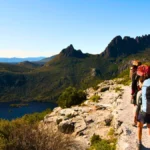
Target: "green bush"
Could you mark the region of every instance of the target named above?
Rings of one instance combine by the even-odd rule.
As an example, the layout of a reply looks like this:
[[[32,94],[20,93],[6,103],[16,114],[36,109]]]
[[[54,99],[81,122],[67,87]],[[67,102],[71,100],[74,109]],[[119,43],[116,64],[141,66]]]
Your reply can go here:
[[[100,96],[96,95],[94,95],[89,99],[94,102],[98,102],[98,101],[100,98]]]
[[[112,136],[110,137],[114,136],[115,131],[114,128],[110,128],[109,133],[108,131],[108,136]]]
[[[91,148],[90,146],[89,150],[115,150],[116,148],[116,139],[108,140],[102,139],[98,136],[100,135],[96,135],[94,134],[91,139]]]
[[[91,138],[91,144],[97,143],[97,142],[101,141],[101,137],[100,139],[99,135],[93,134],[93,136]]]
[[[30,124],[32,124],[38,122],[43,119],[45,115],[51,112],[51,110],[50,109],[46,109],[45,111],[38,113],[38,112],[31,114],[27,114],[22,117],[23,120]]]
[[[89,150],[115,150],[116,148],[115,149],[115,144],[111,144],[108,140],[102,140],[92,145]]]
[[[85,99],[86,101],[86,93],[80,90],[75,89],[77,88],[71,87],[66,88],[65,90],[60,96],[58,100],[58,105],[63,108],[70,107],[73,105],[81,104]]]

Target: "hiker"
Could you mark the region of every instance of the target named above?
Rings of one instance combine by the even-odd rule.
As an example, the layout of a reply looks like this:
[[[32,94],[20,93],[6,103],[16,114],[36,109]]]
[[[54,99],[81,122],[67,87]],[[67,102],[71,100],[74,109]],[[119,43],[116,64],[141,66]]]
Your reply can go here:
[[[150,67],[149,67],[145,65],[140,65],[142,66],[138,67],[137,74],[140,76],[139,81],[139,87],[143,90],[138,91],[137,96],[137,107],[136,111],[138,126],[138,137],[137,146],[138,150],[140,150],[142,145],[142,129],[144,124],[147,123],[148,131],[150,136]]]
[[[134,106],[134,111],[135,113],[136,106],[135,108],[136,104],[136,96],[139,89],[138,84],[139,77],[136,72],[137,72],[138,65],[139,67],[141,64],[141,62],[137,60],[133,60],[135,61],[132,61],[132,67],[130,69],[130,77],[132,81],[131,88],[131,104],[133,104]],[[134,117],[133,126],[136,126],[137,124],[136,114],[134,113]]]

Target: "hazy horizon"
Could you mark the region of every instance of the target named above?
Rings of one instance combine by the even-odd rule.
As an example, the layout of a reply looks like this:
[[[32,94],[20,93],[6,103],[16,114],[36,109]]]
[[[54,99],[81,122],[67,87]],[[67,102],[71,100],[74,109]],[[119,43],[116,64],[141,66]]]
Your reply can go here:
[[[135,38],[137,36],[141,36],[149,33],[149,7],[150,1],[138,1],[134,0],[132,1],[128,0],[124,1],[116,0],[93,0],[95,1],[87,0],[88,1],[80,0],[73,1],[67,0],[59,0],[54,1],[44,0],[43,1],[37,0],[12,0],[14,1],[9,0],[5,1],[1,1],[0,10],[0,18],[1,16],[0,25],[0,42],[1,40],[0,49],[0,57],[8,57],[6,58],[18,57],[22,58],[29,57],[49,57],[59,53],[63,48],[65,48],[71,44],[73,44],[74,48],[82,50],[83,53],[100,54],[106,48],[109,43],[115,36],[119,35],[123,37],[128,36]]]

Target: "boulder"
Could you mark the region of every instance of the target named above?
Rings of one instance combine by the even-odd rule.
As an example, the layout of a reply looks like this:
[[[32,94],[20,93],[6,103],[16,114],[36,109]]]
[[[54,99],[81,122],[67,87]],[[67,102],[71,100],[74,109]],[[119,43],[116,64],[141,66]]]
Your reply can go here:
[[[68,121],[63,121],[59,123],[58,128],[59,131],[66,134],[70,134],[74,132],[74,129],[75,127],[73,122],[66,120]]]
[[[73,122],[75,126],[74,130],[76,134],[77,134],[85,129],[87,128],[85,127],[87,127],[85,122],[83,118],[84,117],[78,116],[74,118],[73,118],[72,122]]]
[[[64,117],[70,118],[74,117],[79,114],[78,113],[78,112],[73,110],[72,108],[65,108],[67,109],[63,109],[59,111],[59,114],[62,116],[66,116]]]

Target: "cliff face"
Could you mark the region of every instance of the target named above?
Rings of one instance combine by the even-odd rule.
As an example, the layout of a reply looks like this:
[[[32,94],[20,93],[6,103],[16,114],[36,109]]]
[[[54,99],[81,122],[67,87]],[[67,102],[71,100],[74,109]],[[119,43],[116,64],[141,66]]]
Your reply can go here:
[[[142,50],[146,50],[145,49],[150,47],[150,35],[146,35],[141,37],[136,37],[135,39],[128,36],[126,36],[123,38],[120,36],[116,36],[108,45],[104,51],[104,52],[101,53],[102,56],[107,58],[110,57],[118,57],[124,55],[122,56],[127,56],[131,54],[134,54]]]

